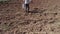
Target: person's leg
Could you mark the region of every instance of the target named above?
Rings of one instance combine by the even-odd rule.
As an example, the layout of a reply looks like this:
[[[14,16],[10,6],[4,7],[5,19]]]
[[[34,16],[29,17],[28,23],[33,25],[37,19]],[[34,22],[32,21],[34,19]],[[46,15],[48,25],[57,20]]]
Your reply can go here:
[[[26,4],[26,9],[28,13],[29,10],[29,4]]]
[[[24,7],[26,7],[25,11],[26,11],[25,15],[27,16],[28,15],[29,7],[27,3],[26,6]]]
[[[29,13],[29,4],[27,4],[27,10]]]
[[[27,4],[25,4],[26,8],[25,10],[27,13]]]

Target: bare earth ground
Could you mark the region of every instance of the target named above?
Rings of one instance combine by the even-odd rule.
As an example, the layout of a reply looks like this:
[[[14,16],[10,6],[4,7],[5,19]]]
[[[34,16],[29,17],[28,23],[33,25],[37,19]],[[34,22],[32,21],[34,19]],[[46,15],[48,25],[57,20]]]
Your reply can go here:
[[[27,13],[23,10],[21,4],[22,6],[22,0],[13,0],[11,1],[10,1],[7,3],[0,4],[0,34],[60,34],[60,0],[33,0],[33,1],[30,5],[30,11],[31,12]]]

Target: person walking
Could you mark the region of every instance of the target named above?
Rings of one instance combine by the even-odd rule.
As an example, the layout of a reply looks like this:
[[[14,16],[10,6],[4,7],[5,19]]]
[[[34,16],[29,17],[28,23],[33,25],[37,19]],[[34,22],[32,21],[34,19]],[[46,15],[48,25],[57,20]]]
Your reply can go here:
[[[31,1],[32,0],[23,0],[24,2],[25,11],[28,12],[29,12],[30,7],[29,6],[29,5]]]

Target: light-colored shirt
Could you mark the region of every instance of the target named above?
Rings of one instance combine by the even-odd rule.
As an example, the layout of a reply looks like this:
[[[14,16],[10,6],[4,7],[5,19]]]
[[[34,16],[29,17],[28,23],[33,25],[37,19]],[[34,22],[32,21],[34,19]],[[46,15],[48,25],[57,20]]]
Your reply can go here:
[[[31,1],[32,0],[24,0],[24,4],[29,4]]]

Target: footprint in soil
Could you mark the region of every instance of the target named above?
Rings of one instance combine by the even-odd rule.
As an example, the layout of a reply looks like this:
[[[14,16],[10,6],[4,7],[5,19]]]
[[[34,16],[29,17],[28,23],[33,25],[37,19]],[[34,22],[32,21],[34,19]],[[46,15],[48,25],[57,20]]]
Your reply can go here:
[[[54,20],[48,23],[50,23],[51,24],[55,22]]]
[[[27,25],[31,23],[28,21],[23,21],[25,22],[18,24],[21,25]]]
[[[54,18],[57,14],[59,13],[54,13]]]
[[[16,34],[26,34],[26,32],[19,32]]]
[[[26,32],[21,32],[18,30],[14,33],[19,34],[26,34]]]
[[[14,22],[12,22],[8,25],[11,27],[15,26],[14,25]]]

